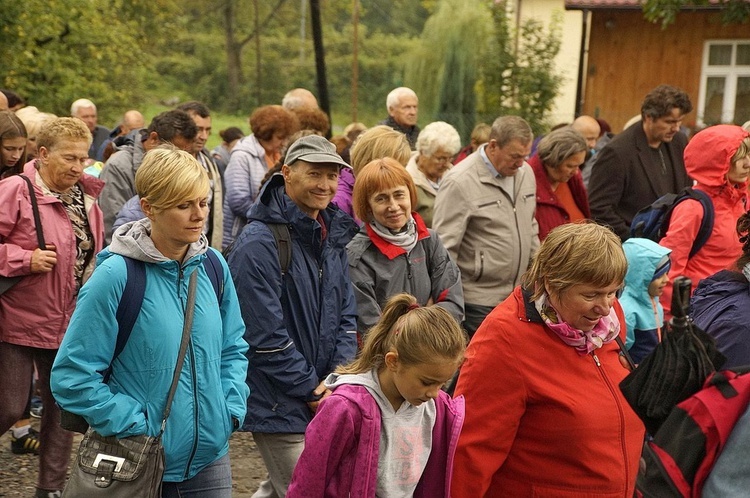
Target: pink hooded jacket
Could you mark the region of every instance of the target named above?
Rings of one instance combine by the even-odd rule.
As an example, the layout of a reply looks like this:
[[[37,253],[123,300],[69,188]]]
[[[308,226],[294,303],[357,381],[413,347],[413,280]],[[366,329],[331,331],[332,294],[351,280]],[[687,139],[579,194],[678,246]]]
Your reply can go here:
[[[57,198],[43,195],[37,184],[37,173],[35,161],[25,164],[23,174],[30,179],[36,194],[46,244],[55,246],[57,263],[50,273],[31,273],[31,255],[38,246],[34,220],[27,183],[18,176],[9,177],[0,182],[0,205],[4,206],[0,214],[0,276],[25,276],[17,284],[0,297],[0,341],[18,345],[46,349],[58,349],[75,306],[77,294],[73,268],[75,264],[77,248],[72,225],[62,204]],[[103,215],[95,201],[105,183],[84,173],[79,182],[84,192],[84,199],[88,220],[95,244],[94,254],[102,249],[104,237]],[[84,274],[84,280],[93,270],[95,257],[91,261]]]
[[[381,422],[381,413],[376,401],[364,386],[357,385],[344,385],[337,388],[320,406],[305,434],[305,448],[297,463],[286,497],[291,498],[338,498],[342,497],[359,498],[375,498]],[[453,465],[453,458],[464,418],[464,402],[462,396],[454,400],[440,390],[439,396],[435,401],[437,418],[432,433],[432,449],[425,469],[414,494],[414,498],[449,498]]]
[[[741,143],[750,133],[735,125],[717,125],[702,130],[691,139],[684,152],[685,167],[689,176],[698,183],[693,187],[708,194],[714,206],[715,218],[713,229],[705,245],[690,259],[689,252],[698,233],[703,216],[703,209],[699,201],[690,199],[682,202],[675,207],[666,236],[660,241],[660,245],[672,250],[669,276],[672,281],[678,276],[684,275],[692,280],[694,289],[700,280],[734,264],[742,253],[742,247],[736,232],[736,221],[746,210],[748,183],[730,184],[726,178],[731,166],[731,160],[739,148]],[[667,315],[671,307],[672,287],[668,284],[660,300]]]

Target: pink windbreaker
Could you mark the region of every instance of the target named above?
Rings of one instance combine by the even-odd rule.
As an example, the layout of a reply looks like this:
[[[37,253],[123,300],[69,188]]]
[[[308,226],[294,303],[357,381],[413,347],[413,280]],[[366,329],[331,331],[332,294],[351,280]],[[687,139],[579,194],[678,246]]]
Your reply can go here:
[[[58,349],[76,303],[76,286],[73,271],[76,255],[76,240],[71,223],[61,202],[53,196],[43,196],[40,188],[36,186],[37,176],[34,160],[24,165],[24,173],[35,187],[45,242],[48,246],[54,244],[58,262],[50,273],[30,273],[31,255],[38,245],[33,215],[27,183],[17,176],[9,177],[0,182],[0,205],[4,206],[0,214],[0,276],[25,276],[12,288],[0,297],[0,342],[45,349]],[[79,182],[85,194],[84,198],[88,220],[95,244],[95,254],[102,250],[104,237],[103,215],[95,201],[105,183],[84,173]],[[91,259],[84,278],[94,269],[95,257]]]

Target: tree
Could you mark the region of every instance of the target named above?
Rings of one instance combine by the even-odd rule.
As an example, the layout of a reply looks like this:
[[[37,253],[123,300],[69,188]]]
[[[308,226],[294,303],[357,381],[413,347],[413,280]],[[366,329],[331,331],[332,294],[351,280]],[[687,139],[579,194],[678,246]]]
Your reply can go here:
[[[479,72],[478,68],[482,47],[475,42],[486,38],[491,28],[486,20],[489,14],[481,1],[443,0],[438,4],[436,12],[427,20],[421,35],[418,49],[414,52],[407,70],[407,80],[419,96],[422,113],[454,125],[465,141],[469,137],[475,121],[476,102],[475,89]]]
[[[545,133],[548,128],[547,118],[562,83],[562,78],[556,71],[554,61],[561,47],[560,16],[554,16],[547,29],[539,19],[530,18],[523,21],[518,32],[511,27],[509,19],[510,12],[501,1],[491,6],[491,14],[494,27],[494,36],[483,59],[486,63],[481,66],[481,79],[478,88],[479,116],[488,122],[501,115],[519,115],[529,122],[535,134]]]
[[[84,97],[93,100],[97,105],[102,121],[113,120],[129,107],[142,102],[152,62],[150,44],[158,38],[157,32],[149,29],[151,21],[161,29],[169,28],[170,2],[161,0],[146,1],[142,0],[87,1],[73,0],[28,0],[24,2],[11,2],[2,8],[2,29],[0,33],[0,42],[5,54],[0,61],[0,71],[3,86],[12,89],[25,97],[30,104],[59,115],[69,115],[69,105],[76,99]],[[118,22],[112,23],[112,12],[118,12]]]
[[[660,22],[664,28],[674,23],[677,14],[681,9],[692,6],[697,7],[712,5],[717,5],[709,0],[646,0],[643,5],[644,18],[654,23]],[[750,2],[747,0],[723,0],[720,2],[721,8],[721,19],[724,24],[737,23],[746,23],[750,17]]]

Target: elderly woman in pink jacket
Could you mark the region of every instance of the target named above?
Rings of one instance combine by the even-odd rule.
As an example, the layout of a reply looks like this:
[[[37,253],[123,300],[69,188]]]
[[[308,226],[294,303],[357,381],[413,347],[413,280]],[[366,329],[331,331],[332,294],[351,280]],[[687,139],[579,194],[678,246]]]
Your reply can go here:
[[[72,443],[73,434],[60,428],[60,412],[50,392],[49,380],[50,370],[75,306],[78,291],[93,270],[95,255],[102,247],[104,230],[101,211],[95,201],[103,186],[103,182],[82,173],[92,138],[87,126],[76,118],[58,118],[46,122],[37,136],[39,157],[23,166],[23,174],[6,178],[0,185],[0,277],[22,277],[0,297],[0,434],[5,432],[20,418],[28,399],[31,380],[35,367],[39,377],[37,384],[43,403],[40,437],[40,465],[36,497],[57,497],[65,482]],[[32,196],[38,206],[40,227],[35,220]],[[39,247],[38,233],[42,233],[45,247]]]

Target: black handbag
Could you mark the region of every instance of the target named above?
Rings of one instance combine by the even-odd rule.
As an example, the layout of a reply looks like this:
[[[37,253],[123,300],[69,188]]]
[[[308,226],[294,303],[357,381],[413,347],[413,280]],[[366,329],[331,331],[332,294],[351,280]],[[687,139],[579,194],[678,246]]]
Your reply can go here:
[[[43,250],[46,248],[37,201],[30,179],[24,175],[19,175],[27,184],[30,196],[35,225],[35,229],[38,242],[38,247]],[[0,276],[0,295],[2,295],[20,281],[25,276],[18,276],[12,277]]]
[[[149,498],[157,498],[161,496],[163,474],[165,465],[164,452],[161,440],[171,408],[172,403],[184,361],[193,321],[196,285],[198,272],[194,271],[190,278],[188,296],[179,354],[163,415],[160,432],[156,437],[143,435],[120,438],[113,436],[104,437],[89,427],[82,441],[68,481],[61,496],[66,497]]]

